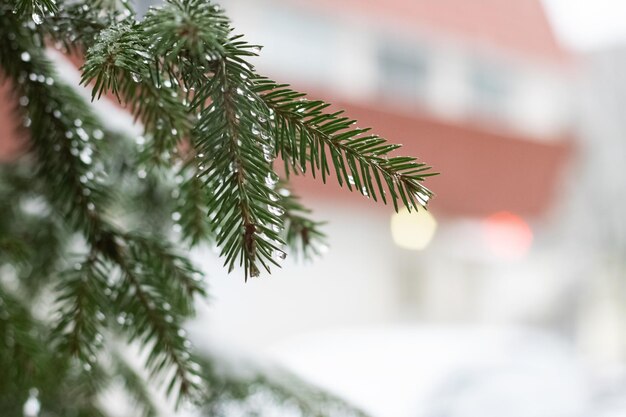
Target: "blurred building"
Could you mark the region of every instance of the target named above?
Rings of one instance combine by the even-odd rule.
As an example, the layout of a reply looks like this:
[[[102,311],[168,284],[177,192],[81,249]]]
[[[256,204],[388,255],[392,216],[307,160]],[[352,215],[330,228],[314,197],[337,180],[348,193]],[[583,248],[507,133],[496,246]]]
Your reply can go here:
[[[247,294],[241,294],[238,283],[217,282],[215,307],[211,314],[215,331],[231,338],[229,329],[244,323],[250,313],[269,323],[236,336],[240,342],[269,343],[280,335],[332,325],[360,324],[418,317],[431,320],[554,321],[566,313],[554,310],[554,299],[568,290],[547,251],[535,249],[549,244],[547,223],[553,202],[561,195],[561,177],[572,148],[574,61],[556,42],[539,0],[440,0],[334,1],[274,0],[228,0],[223,3],[236,28],[253,42],[266,45],[256,63],[262,73],[329,101],[392,142],[404,143],[403,154],[418,156],[442,174],[427,182],[437,195],[430,205],[435,218],[416,223],[414,215],[395,217],[393,236],[388,223],[393,212],[333,184],[323,185],[306,177],[295,180],[301,194],[331,222],[328,230],[334,250],[313,267],[290,266],[269,283],[251,284]],[[17,121],[10,116],[12,101],[5,86],[1,92],[7,99],[0,102],[0,156],[7,157],[17,146],[11,137]],[[420,239],[422,252],[399,248],[413,245],[413,238],[439,225],[435,236]],[[229,298],[231,286],[234,297],[248,297],[244,312]],[[290,279],[294,274],[304,278],[295,282]],[[324,299],[323,312],[316,307]],[[298,315],[285,314],[297,308]]]
[[[485,0],[468,2],[461,0],[330,1],[230,0],[225,5],[237,28],[255,42],[265,45],[258,63],[262,72],[337,104],[364,125],[372,126],[376,132],[405,145],[404,153],[419,156],[444,174],[429,183],[438,195],[432,206],[439,214],[459,216],[485,216],[502,209],[530,216],[540,215],[550,204],[559,170],[566,154],[572,118],[571,85],[571,58],[557,45],[539,0]]]
[[[340,1],[230,0],[223,3],[237,30],[246,34],[251,41],[265,46],[257,62],[258,71],[330,102],[390,141],[403,144],[402,154],[418,156],[442,174],[427,181],[436,194],[429,208],[439,228],[434,237],[421,252],[396,247],[408,247],[388,229],[392,212],[332,184],[326,186],[305,177],[296,180],[300,193],[331,221],[329,233],[333,250],[323,261],[298,274],[309,278],[291,285],[263,283],[249,305],[265,304],[258,312],[290,334],[282,306],[291,305],[286,299],[295,296],[300,322],[296,327],[310,328],[412,318],[441,321],[488,322],[559,323],[572,307],[564,301],[571,289],[559,262],[550,255],[552,208],[563,195],[562,180],[573,146],[575,61],[557,42],[539,0],[437,0]],[[395,228],[408,239],[425,231],[416,226],[413,215],[394,219]],[[320,298],[324,298],[325,312],[314,309]],[[290,266],[283,274],[294,275]]]

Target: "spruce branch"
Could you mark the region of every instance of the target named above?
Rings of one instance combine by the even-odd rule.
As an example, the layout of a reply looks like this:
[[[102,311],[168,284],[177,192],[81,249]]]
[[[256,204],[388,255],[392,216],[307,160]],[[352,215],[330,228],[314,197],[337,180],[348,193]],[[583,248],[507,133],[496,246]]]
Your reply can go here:
[[[130,342],[137,341],[142,346],[149,346],[149,350],[146,365],[152,376],[167,383],[166,391],[168,395],[175,395],[177,403],[195,396],[200,388],[200,379],[197,365],[190,359],[188,351],[190,347],[189,342],[180,328],[181,317],[172,310],[167,298],[164,298],[158,287],[150,284],[150,277],[141,264],[124,262],[120,264],[122,276],[121,283],[117,290],[117,298],[114,304],[117,314],[126,317],[123,329],[128,334]]]
[[[101,332],[108,308],[108,302],[107,291],[110,291],[107,280],[110,273],[109,267],[103,259],[99,258],[97,254],[92,254],[82,262],[77,262],[60,277],[57,289],[59,295],[57,299],[59,319],[55,327],[54,334],[59,341],[60,349],[68,352],[90,366],[95,365],[97,359],[96,355],[102,346],[103,337]]]
[[[98,145],[90,139],[101,140],[106,136],[99,123],[79,96],[58,80],[41,47],[33,42],[32,29],[3,12],[0,17],[9,30],[0,34],[16,33],[22,35],[18,39],[25,43],[16,45],[14,39],[8,39],[0,55],[0,65],[13,80],[13,85],[21,101],[30,104],[23,109],[31,137],[32,152],[36,157],[37,175],[52,205],[69,227],[82,233],[93,253],[117,266],[122,271],[122,295],[115,304],[114,314],[131,314],[138,325],[123,328],[132,340],[137,338],[144,345],[152,344],[147,364],[154,374],[165,374],[172,370],[167,392],[182,400],[188,398],[198,386],[195,364],[190,361],[187,340],[181,335],[180,321],[191,313],[191,296],[201,290],[198,282],[187,279],[191,269],[190,264],[166,248],[147,259],[148,254],[137,252],[132,244],[136,243],[111,223],[103,211],[114,199],[104,180],[103,164],[97,158]],[[60,301],[72,300],[61,314],[71,312],[75,313],[59,325],[59,329],[70,329],[69,348],[83,358],[92,358],[92,348],[88,343],[89,336],[97,335],[96,324],[90,322],[81,302],[86,295],[79,279],[70,280],[70,288],[64,288],[70,295]],[[169,293],[177,285],[181,286],[180,294],[175,300],[178,311],[168,314],[166,306]],[[174,278],[165,290],[163,283],[167,278]],[[134,291],[136,298],[128,298],[128,291]],[[99,276],[98,272],[92,271],[90,278]]]
[[[152,237],[138,234],[127,236],[127,240],[130,244],[129,248],[135,261],[149,267],[148,279],[166,298],[172,310],[181,316],[188,317],[194,315],[194,297],[206,297],[206,292],[201,274],[187,258],[181,255],[164,239],[160,240]]]
[[[408,209],[425,207],[433,193],[421,184],[427,177],[435,175],[426,164],[417,162],[413,157],[390,156],[390,152],[400,149],[401,145],[391,144],[381,137],[368,133],[370,129],[354,127],[356,121],[344,116],[342,111],[331,112],[327,111],[329,104],[319,100],[307,100],[304,94],[289,89],[288,85],[276,83],[266,79],[257,79],[256,84],[256,91],[275,117],[273,133],[276,141],[276,150],[283,159],[289,162],[293,170],[305,172],[309,170],[313,176],[320,175],[323,183],[331,173],[330,166],[334,168],[338,183],[346,186],[350,191],[354,188],[363,195],[387,203],[387,190],[397,211],[399,199]]]
[[[259,263],[269,272],[269,264],[277,264],[274,253],[282,253],[282,240],[278,232],[283,226],[282,215],[284,211],[277,203],[279,199],[273,189],[277,180],[270,163],[262,149],[270,145],[268,136],[257,115],[264,111],[262,104],[256,97],[245,77],[251,71],[235,58],[221,60],[204,93],[197,96],[200,103],[206,95],[211,99],[211,104],[201,112],[201,117],[192,135],[192,142],[200,155],[206,155],[206,165],[201,168],[200,176],[209,187],[216,190],[209,205],[209,216],[214,219],[217,245],[221,247],[229,270],[233,269],[237,261],[244,266],[246,278],[259,276]]]

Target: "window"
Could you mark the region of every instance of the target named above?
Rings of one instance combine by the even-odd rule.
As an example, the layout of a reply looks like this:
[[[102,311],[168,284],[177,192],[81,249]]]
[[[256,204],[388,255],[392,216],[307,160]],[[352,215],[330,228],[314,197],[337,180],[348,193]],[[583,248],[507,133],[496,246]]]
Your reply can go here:
[[[386,42],[380,45],[377,58],[380,77],[380,88],[383,95],[391,97],[395,97],[400,96],[406,99],[416,100],[426,95],[429,78],[429,66],[428,57],[426,51],[414,45],[403,45],[396,42]]]
[[[512,82],[510,70],[504,66],[488,62],[476,61],[471,64],[469,75],[469,79],[471,99],[470,106],[479,112],[484,113],[501,113],[507,111],[507,107],[512,91]]]

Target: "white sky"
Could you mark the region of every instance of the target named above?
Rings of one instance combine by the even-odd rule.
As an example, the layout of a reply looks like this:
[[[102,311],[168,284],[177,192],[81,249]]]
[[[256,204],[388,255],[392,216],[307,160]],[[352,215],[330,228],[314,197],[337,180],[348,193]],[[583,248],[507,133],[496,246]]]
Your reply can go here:
[[[577,50],[588,50],[620,43],[626,43],[626,0],[543,0],[556,32],[564,45]]]

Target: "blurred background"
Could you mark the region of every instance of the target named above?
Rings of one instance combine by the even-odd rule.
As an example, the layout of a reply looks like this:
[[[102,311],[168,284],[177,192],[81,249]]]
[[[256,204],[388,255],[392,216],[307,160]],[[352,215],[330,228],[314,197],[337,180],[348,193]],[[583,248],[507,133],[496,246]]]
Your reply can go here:
[[[295,188],[320,219],[328,220],[329,251],[310,265],[291,258],[280,272],[244,283],[239,275],[227,276],[211,249],[194,254],[210,275],[210,298],[190,327],[199,346],[212,345],[274,361],[363,408],[375,417],[539,417],[626,416],[626,223],[623,206],[626,197],[626,3],[620,0],[283,0],[221,0],[238,31],[264,47],[256,62],[259,72],[332,103],[391,141],[404,144],[402,153],[419,157],[442,174],[426,183],[436,194],[427,213],[398,213],[330,183],[325,186],[308,178],[296,178]],[[0,136],[9,135],[11,123],[0,123]],[[141,8],[157,2],[139,1]]]

